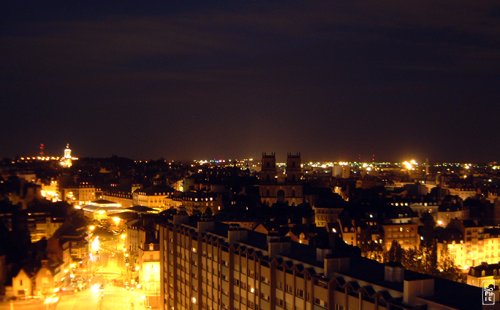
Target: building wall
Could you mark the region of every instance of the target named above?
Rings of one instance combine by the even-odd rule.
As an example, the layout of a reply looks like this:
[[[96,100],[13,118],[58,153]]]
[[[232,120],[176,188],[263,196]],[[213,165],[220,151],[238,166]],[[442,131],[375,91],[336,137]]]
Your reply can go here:
[[[32,281],[31,279],[26,273],[23,269],[21,269],[17,276],[15,276],[12,280],[12,292],[14,296],[19,297],[28,297],[32,295]]]
[[[259,190],[260,197],[262,203],[270,205],[279,202],[288,202],[289,205],[298,205],[304,202],[303,186],[299,183],[302,178],[301,156],[300,153],[287,153],[287,160],[286,173],[283,180],[281,176],[279,178],[276,167],[276,158],[275,153],[262,153],[261,169],[259,176],[260,181]]]
[[[451,195],[455,195],[460,197],[462,200],[466,200],[466,199],[474,196],[478,193],[477,192],[476,190],[465,190],[452,188],[448,188],[450,192]]]
[[[139,278],[139,282],[146,297],[145,303],[152,308],[158,308],[160,288],[160,258],[159,245],[152,243],[146,243],[146,232],[141,226],[128,226],[127,228],[126,247],[128,256],[130,280],[135,280],[137,275]]]
[[[371,286],[378,292],[386,291],[396,299],[403,297],[403,293],[362,280],[335,273],[328,277],[324,276],[327,269],[309,265],[301,261],[282,262],[270,257],[268,251],[239,243],[228,243],[229,239],[210,233],[202,233],[199,229],[186,225],[176,225],[170,224],[160,225],[160,253],[161,293],[160,297],[162,309],[236,309],[309,309],[313,310],[334,309],[387,309],[388,303],[380,297],[366,298],[361,291],[353,293],[349,287],[353,281],[358,283],[359,287]],[[312,273],[307,271],[312,269],[316,270]],[[344,279],[336,282],[339,277]]]
[[[337,223],[339,214],[341,213],[343,209],[339,208],[325,208],[313,207],[314,211],[315,223],[317,227],[324,227],[329,223]]]
[[[498,225],[500,224],[500,199],[496,199],[493,203],[494,203],[493,216],[493,224]]]
[[[171,199],[169,195],[165,194],[161,194],[149,195],[145,193],[139,192],[135,192],[133,195],[133,205],[145,206],[146,207],[155,208],[163,210],[168,208],[167,207],[171,204]]]
[[[289,205],[298,205],[304,202],[303,186],[299,184],[263,184],[259,186],[259,191],[262,203],[266,204],[271,205],[279,201],[280,192],[283,193],[283,198],[284,202],[288,202]]]
[[[73,203],[79,205],[84,205],[96,199],[96,194],[97,190],[94,186],[90,185],[81,185],[77,187],[65,188],[60,188],[61,195],[61,199],[66,201],[69,203]]]
[[[470,275],[467,275],[467,278],[466,283],[469,285],[480,287],[482,287],[482,285],[483,281],[492,280],[498,281],[500,280],[500,276],[492,276],[494,275],[488,276],[480,276],[478,277]]]
[[[69,248],[68,248],[71,259],[76,261],[85,260],[88,256],[89,252],[88,243],[84,238],[80,238],[78,239],[72,240],[68,240],[69,242]]]
[[[127,227],[126,238],[126,247],[127,251],[130,255],[134,257],[138,257],[140,240],[139,235],[139,230],[134,227]]]
[[[500,262],[500,236],[497,231],[492,233],[489,230],[479,226],[463,227],[463,239],[458,242],[451,241],[451,242],[440,241],[438,244],[438,261],[440,261],[446,256],[450,257],[458,267],[466,269],[472,266],[477,266],[484,262],[491,264]]]
[[[403,249],[419,248],[420,242],[420,238],[418,232],[418,224],[392,224],[388,225],[383,225],[384,235],[384,247],[387,252],[389,250],[393,241],[397,241]]]
[[[164,301],[164,309],[169,309],[174,306],[179,309],[286,309],[315,309],[327,309],[328,300],[327,283],[306,285],[309,281],[302,275],[295,274],[281,270],[275,265],[264,263],[258,256],[250,256],[246,253],[237,251],[220,243],[207,240],[196,240],[188,233],[178,233],[174,230],[161,229],[162,273],[165,282],[162,296]]]
[[[41,195],[47,199],[49,200],[56,201],[57,201],[63,198],[62,197],[59,188],[58,182],[55,179],[48,184],[42,184],[41,189]]]
[[[348,228],[346,226],[342,232],[342,237],[343,241],[350,245],[357,246],[359,245],[359,234],[354,227]]]
[[[97,189],[93,186],[82,186],[78,188],[77,195],[77,199],[79,204],[81,205],[86,204],[92,201],[96,200],[96,193]]]
[[[103,192],[102,197],[102,199],[112,201],[120,204],[122,207],[127,208],[134,206],[134,201],[133,203],[132,195],[118,194],[107,192]]]
[[[431,203],[426,202],[422,203],[410,203],[409,206],[417,215],[420,219],[422,217],[424,213],[428,213],[432,215],[435,221],[437,221],[438,205],[437,203]]]
[[[48,268],[44,267],[42,267],[37,273],[35,277],[35,295],[45,295],[49,294],[53,292],[54,284],[54,277],[52,273]]]
[[[7,273],[6,256],[7,255],[4,254],[0,255],[0,294],[4,294],[5,293],[5,289],[4,284],[6,283],[7,277]]]
[[[447,254],[451,258],[458,267],[466,269],[471,266],[475,266],[485,262],[489,264],[500,262],[500,240],[499,236],[494,238],[489,238],[482,240],[473,240],[457,243],[448,243],[438,242],[438,262],[442,261]]]
[[[210,208],[213,214],[214,214],[221,210],[222,206],[223,206],[222,201],[222,197],[218,195],[215,199],[212,197],[197,198],[187,199],[188,198],[182,199],[174,198],[171,203],[174,208],[177,208],[181,206],[185,208],[188,214],[192,214],[196,211],[205,212],[206,209]]]
[[[30,228],[30,234],[32,242],[36,242],[43,238],[48,239],[52,237],[55,232],[63,223],[63,221],[52,221],[52,216],[48,216],[42,221],[36,221]]]
[[[437,220],[436,222],[438,226],[446,227],[450,222],[450,221],[454,219],[463,220],[468,218],[468,214],[469,213],[464,210],[459,210],[455,211],[439,211],[437,214]]]

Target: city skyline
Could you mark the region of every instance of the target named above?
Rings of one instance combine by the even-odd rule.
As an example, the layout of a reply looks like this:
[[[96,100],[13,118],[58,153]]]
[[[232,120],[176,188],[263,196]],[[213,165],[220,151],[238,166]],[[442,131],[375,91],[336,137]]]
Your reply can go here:
[[[498,162],[485,164],[440,162],[424,163],[411,158],[401,162],[312,162],[300,152],[277,153],[265,152],[258,157],[239,160],[134,160],[122,157],[84,158],[68,143],[61,154],[53,157],[46,144],[40,146],[40,155],[0,160],[0,309],[201,309],[302,309],[335,310],[350,309],[481,309],[498,301],[498,278],[500,267],[500,166]],[[492,288],[488,295],[483,295],[485,280]]]
[[[376,163],[386,163],[403,164],[408,161],[415,161],[420,164],[429,163],[451,163],[476,164],[497,163],[496,160],[478,162],[463,160],[462,161],[450,159],[444,160],[431,160],[427,158],[418,157],[411,155],[404,157],[388,159],[386,158],[376,158],[375,154],[360,154],[355,158],[337,156],[333,158],[322,156],[320,159],[311,157],[306,154],[306,158],[309,163],[367,163],[371,162]],[[300,154],[303,152],[295,151],[277,152],[273,150],[267,150],[248,155],[244,155],[237,157],[212,156],[191,158],[171,158],[163,156],[155,157],[144,157],[140,158],[127,156],[120,154],[112,154],[100,156],[96,156],[89,154],[80,157],[85,159],[118,157],[131,159],[138,161],[153,161],[157,160],[174,161],[197,161],[195,162],[212,161],[216,162],[223,161],[229,163],[230,161],[253,160],[257,163],[259,157],[265,154],[275,154],[277,162],[284,163],[288,154]],[[66,153],[69,150],[71,157],[72,145],[70,149],[70,143],[66,143],[66,147],[59,150],[46,149],[46,144],[41,143],[37,152],[33,151],[25,154],[17,154],[11,157],[4,157],[4,159],[32,160],[50,161],[59,160],[67,156]],[[79,159],[77,157],[72,159]]]
[[[498,86],[500,30],[496,24],[499,8],[494,2],[446,1],[439,4],[416,1],[380,6],[379,2],[353,3],[322,1],[303,3],[297,1],[177,2],[150,2],[146,5],[125,0],[118,6],[89,1],[82,5],[49,5],[38,3],[8,3],[2,13],[0,64],[0,100],[6,114],[0,126],[1,157],[35,152],[39,142],[58,153],[60,146],[70,141],[81,156],[108,156],[116,154],[134,158],[221,158],[256,156],[263,150],[277,152],[300,151],[317,160],[372,158],[391,160],[415,157],[424,159],[484,162],[500,159],[499,132],[497,107],[500,94]]]

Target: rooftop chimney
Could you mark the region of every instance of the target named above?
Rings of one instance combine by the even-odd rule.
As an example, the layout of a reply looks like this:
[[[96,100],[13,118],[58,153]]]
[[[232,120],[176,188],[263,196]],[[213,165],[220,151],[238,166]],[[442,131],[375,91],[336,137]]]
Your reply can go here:
[[[202,219],[197,222],[197,229],[199,233],[209,232],[214,230],[215,224],[215,222],[211,220],[206,220]]]
[[[321,248],[317,247],[316,250],[316,260],[320,262],[322,262],[325,258],[327,255],[332,254],[332,249],[326,248]]]
[[[329,277],[331,277],[334,273],[338,272],[339,273],[343,273],[348,272],[348,271],[350,267],[350,258],[348,257],[335,257],[331,255],[327,255],[324,259],[324,276]]]
[[[228,231],[228,239],[229,243],[234,243],[246,240],[248,235],[248,230],[244,229],[237,225],[230,225]]]
[[[429,297],[434,295],[434,278],[421,278],[423,279],[409,280],[404,280],[403,291],[403,302],[409,304],[414,304],[417,302],[416,299],[418,297]]]
[[[176,225],[184,224],[188,223],[189,219],[189,216],[186,214],[177,214],[173,215],[172,223]]]
[[[270,257],[277,255],[281,255],[290,253],[291,247],[291,242],[289,238],[283,237],[273,232],[270,232],[267,237],[268,247],[268,252]]]
[[[384,280],[390,282],[403,282],[404,278],[404,269],[401,264],[392,262],[385,264],[384,269]]]

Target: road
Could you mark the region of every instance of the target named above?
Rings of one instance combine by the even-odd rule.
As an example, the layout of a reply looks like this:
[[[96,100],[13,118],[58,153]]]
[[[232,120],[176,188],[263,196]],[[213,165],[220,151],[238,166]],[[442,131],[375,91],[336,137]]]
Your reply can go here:
[[[113,285],[114,280],[122,284],[126,279],[127,273],[123,253],[120,248],[118,236],[108,237],[102,239],[99,254],[95,261],[91,262],[89,267],[88,274],[84,277],[90,279],[89,287],[79,292],[68,294],[61,294],[57,296],[58,298],[57,302],[46,304],[41,299],[25,300],[21,300],[10,302],[4,302],[0,303],[0,310],[78,310],[97,309],[101,310],[110,309],[124,309],[145,310],[143,293],[139,290],[127,290],[126,288]]]
[[[57,305],[54,309],[61,310],[67,310],[106,309],[126,309],[141,310],[145,309],[141,293],[140,291],[129,291],[124,288],[110,285],[105,287],[103,292],[95,292],[90,289],[76,294],[72,296],[63,296]]]

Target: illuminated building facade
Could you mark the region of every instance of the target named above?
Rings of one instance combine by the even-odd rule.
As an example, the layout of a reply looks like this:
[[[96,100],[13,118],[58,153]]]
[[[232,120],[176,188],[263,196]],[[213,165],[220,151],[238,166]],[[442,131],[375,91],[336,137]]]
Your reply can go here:
[[[34,287],[35,295],[41,295],[45,296],[49,294],[53,293],[54,285],[56,281],[55,282],[53,271],[51,271],[48,267],[46,263],[38,270],[38,271],[35,276],[35,283],[34,281],[35,286]]]
[[[30,232],[31,242],[37,242],[43,238],[48,239],[61,227],[64,222],[65,218],[51,215],[49,212],[38,212],[29,212],[27,220],[28,228]]]
[[[452,259],[456,266],[465,270],[471,266],[475,266],[485,262],[489,264],[498,263],[500,260],[500,229],[496,228],[488,228],[480,226],[472,225],[470,226],[463,226],[457,238],[441,239],[438,243],[438,261],[442,261],[447,256]]]
[[[97,200],[93,201],[82,207],[85,216],[94,220],[102,221],[107,220],[109,216],[119,213],[124,212],[124,208],[120,204],[115,202],[102,199]]]
[[[408,249],[419,248],[420,244],[420,237],[418,233],[418,224],[409,222],[409,223],[392,224],[388,224],[382,225],[384,233],[383,236],[384,248],[387,252],[391,246],[393,241],[397,241],[403,249]]]
[[[32,277],[23,267],[16,276],[12,278],[14,291],[14,296],[23,297],[27,297],[32,295],[40,297],[50,295],[54,293],[54,290],[61,279],[63,274],[59,267],[54,267],[49,265],[47,260],[42,260],[40,268],[34,272]]]
[[[92,184],[88,182],[79,182],[81,183],[62,186],[60,187],[60,191],[62,199],[67,202],[71,204],[80,205],[84,205],[96,200],[97,196],[98,189]]]
[[[71,261],[83,261],[88,258],[89,250],[89,244],[85,233],[77,232],[62,235],[59,239],[61,243],[63,252],[63,262],[66,264]]]
[[[397,241],[403,249],[407,250],[410,249],[416,249],[420,247],[420,236],[418,232],[418,220],[414,211],[409,206],[403,205],[398,206],[392,206],[388,209],[391,210],[385,214],[386,219],[382,225],[383,235],[383,245],[385,250],[388,251],[392,245],[393,241]]]
[[[489,264],[484,262],[479,265],[470,268],[467,277],[467,284],[479,287],[483,287],[482,286],[483,281],[491,280],[500,281],[500,262],[498,263]]]
[[[158,234],[155,228],[154,223],[146,218],[143,218],[131,221],[127,225],[126,242],[125,247],[127,254],[127,271],[128,279],[133,283],[137,281],[141,284],[144,293],[146,297],[146,304],[154,308],[158,308],[160,287],[160,258]]]
[[[360,244],[359,245],[361,238],[361,229],[360,227],[356,227],[353,225],[346,225],[341,221],[340,223],[341,235],[344,242],[349,245],[355,246],[359,246]]]
[[[468,210],[464,209],[463,207],[457,206],[449,207],[445,208],[441,206],[440,205],[437,215],[437,220],[436,222],[438,226],[446,227],[452,220],[463,220],[468,219],[469,215],[469,214]]]
[[[158,187],[160,188],[152,187],[154,188],[142,189],[138,189],[133,192],[132,197],[133,205],[142,206],[153,208],[159,210],[159,211],[167,209],[172,203],[172,197],[174,190],[168,187]]]
[[[147,304],[152,307],[156,308],[158,307],[160,291],[160,280],[161,276],[160,271],[160,260],[159,245],[157,240],[145,240],[141,245],[139,249],[139,263],[140,277],[139,281],[142,285],[142,289],[147,298]]]
[[[107,189],[109,190],[103,190],[102,193],[102,199],[112,201],[119,203],[122,207],[127,208],[134,206],[133,197],[132,193],[128,192],[117,191],[111,190]]]
[[[476,302],[467,297],[471,294],[480,294],[480,289],[438,279],[404,270],[400,265],[383,265],[368,259],[346,256],[329,248],[317,248],[292,242],[282,237],[271,234],[267,236],[237,227],[214,222],[208,219],[197,221],[184,215],[178,214],[159,226],[160,237],[161,309],[308,309],[312,310],[335,309],[458,309],[464,307],[468,309],[479,309]],[[458,294],[456,298],[445,298],[450,291]]]
[[[419,219],[420,218],[426,213],[429,213],[433,217],[435,221],[437,221],[438,205],[439,204],[435,201],[420,201],[408,199],[406,200],[394,201],[390,203],[390,205],[395,206],[409,206]]]
[[[207,209],[211,209],[213,214],[221,210],[223,205],[222,200],[222,195],[216,193],[212,193],[201,191],[191,192],[177,192],[172,196],[172,200],[167,203],[171,203],[170,207],[177,208],[181,206],[186,210],[188,214],[193,214],[193,212],[198,211],[204,213]]]
[[[313,206],[314,213],[315,225],[318,227],[324,227],[328,225],[326,224],[333,223],[337,223],[339,216],[343,209],[341,208],[329,207],[327,206],[323,207],[319,206],[315,206],[314,208]]]
[[[28,274],[23,268],[21,268],[18,273],[17,275],[12,278],[12,286],[13,296],[17,297],[18,298],[26,298],[32,296],[33,292],[33,285],[31,277]]]
[[[47,184],[42,184],[41,189],[41,195],[45,198],[54,202],[62,200],[61,199],[61,194],[59,190],[59,185],[57,180],[52,180]]]

